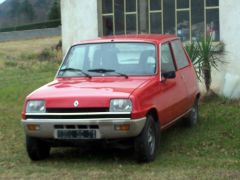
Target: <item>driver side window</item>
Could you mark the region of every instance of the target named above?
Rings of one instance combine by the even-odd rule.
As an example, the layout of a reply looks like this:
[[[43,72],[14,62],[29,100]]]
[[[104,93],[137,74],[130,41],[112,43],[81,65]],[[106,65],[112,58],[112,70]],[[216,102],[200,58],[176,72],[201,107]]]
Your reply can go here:
[[[173,71],[177,71],[176,70],[173,59],[170,47],[168,43],[164,43],[166,44],[162,44],[161,47],[161,65],[160,70],[161,68],[161,73]]]

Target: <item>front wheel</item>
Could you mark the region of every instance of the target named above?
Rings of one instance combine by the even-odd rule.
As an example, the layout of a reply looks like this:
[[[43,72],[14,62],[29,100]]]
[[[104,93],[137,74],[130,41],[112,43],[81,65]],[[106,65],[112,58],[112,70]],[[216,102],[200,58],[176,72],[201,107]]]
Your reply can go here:
[[[150,115],[148,115],[147,118],[146,123],[144,128],[138,137],[136,137],[135,142],[135,147],[134,145],[136,158],[139,162],[149,162],[154,160],[156,155],[156,152],[158,144],[158,138],[159,140],[158,133],[158,123],[155,122],[153,117]]]
[[[198,101],[197,99],[193,106],[188,116],[185,120],[185,122],[186,126],[191,127],[192,127],[197,124],[199,117],[199,112]]]
[[[34,161],[42,160],[48,158],[50,153],[50,147],[46,142],[42,141],[39,139],[27,136],[26,137],[26,148],[29,158]]]

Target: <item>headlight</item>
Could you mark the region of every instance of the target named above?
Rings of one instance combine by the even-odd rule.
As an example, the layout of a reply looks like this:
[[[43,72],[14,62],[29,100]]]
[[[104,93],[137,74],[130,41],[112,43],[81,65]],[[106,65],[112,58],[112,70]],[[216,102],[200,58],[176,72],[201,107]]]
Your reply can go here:
[[[132,102],[128,99],[114,99],[110,101],[110,112],[131,112],[132,110]]]
[[[28,101],[27,104],[26,109],[26,113],[44,113],[46,112],[45,105],[45,101],[35,100],[31,101]]]

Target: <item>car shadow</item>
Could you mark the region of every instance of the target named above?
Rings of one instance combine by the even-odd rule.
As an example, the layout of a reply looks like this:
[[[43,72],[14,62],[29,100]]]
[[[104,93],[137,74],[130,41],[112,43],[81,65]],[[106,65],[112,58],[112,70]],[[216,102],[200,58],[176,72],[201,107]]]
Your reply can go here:
[[[78,161],[91,163],[100,162],[109,162],[113,163],[114,162],[118,163],[120,162],[125,164],[129,164],[136,163],[133,146],[132,148],[127,148],[123,149],[115,148],[109,145],[110,146],[98,146],[98,145],[94,147],[78,147],[70,148],[66,147],[56,148],[52,148],[51,154],[48,160],[53,161],[64,161],[65,163],[80,162]],[[181,139],[182,134],[190,133],[190,129],[185,127],[181,121],[180,121],[165,131],[161,133],[161,138],[159,148],[157,152],[157,160],[159,156],[163,156],[168,153],[169,150],[171,150],[171,143],[168,142],[171,141],[177,141]],[[187,139],[189,137],[183,137]]]
[[[133,148],[125,149],[121,149],[109,147],[104,147],[98,146],[100,147],[81,148],[83,147],[67,148],[54,148],[52,152],[51,153],[49,160],[52,161],[62,161],[69,162],[69,163],[78,161],[85,162],[94,162],[92,163],[99,162],[117,162],[121,161],[121,163],[125,163],[134,162],[134,160],[135,160],[133,156],[134,152],[133,153]]]

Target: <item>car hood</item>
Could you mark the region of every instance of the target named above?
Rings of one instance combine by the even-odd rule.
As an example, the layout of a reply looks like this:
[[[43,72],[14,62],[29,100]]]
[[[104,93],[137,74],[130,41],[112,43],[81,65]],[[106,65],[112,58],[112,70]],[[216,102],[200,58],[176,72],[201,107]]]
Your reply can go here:
[[[145,78],[131,79],[132,78],[127,79],[123,78],[102,78],[82,79],[78,79],[71,78],[67,79],[58,79],[38,89],[28,96],[27,100],[31,99],[40,100],[45,100],[45,104],[47,108],[70,108],[74,107],[74,103],[76,100],[79,101],[79,107],[109,107],[109,103],[111,99],[118,98],[129,98],[130,94],[137,88],[150,79]]]

